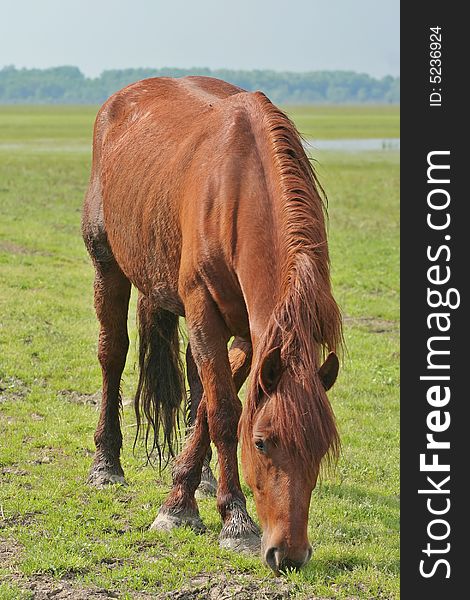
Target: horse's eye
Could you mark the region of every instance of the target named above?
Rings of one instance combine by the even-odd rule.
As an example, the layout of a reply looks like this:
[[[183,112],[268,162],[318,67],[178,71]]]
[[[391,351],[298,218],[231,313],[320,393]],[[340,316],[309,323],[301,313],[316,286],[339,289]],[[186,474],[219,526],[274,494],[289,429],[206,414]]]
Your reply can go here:
[[[257,439],[255,442],[255,446],[259,451],[263,452],[267,451],[266,450],[265,442],[261,439]]]

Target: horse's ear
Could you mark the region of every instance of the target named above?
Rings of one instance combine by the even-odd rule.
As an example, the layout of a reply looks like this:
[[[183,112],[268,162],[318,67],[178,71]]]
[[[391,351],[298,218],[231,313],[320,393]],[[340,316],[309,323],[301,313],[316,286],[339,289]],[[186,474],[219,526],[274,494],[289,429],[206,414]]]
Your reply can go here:
[[[275,347],[266,354],[262,361],[260,372],[259,381],[261,387],[266,394],[269,395],[274,391],[281,377],[284,368],[282,364],[280,347]]]
[[[323,364],[319,369],[318,374],[325,390],[329,390],[335,382],[338,374],[339,368],[339,361],[337,355],[332,351],[328,356]]]

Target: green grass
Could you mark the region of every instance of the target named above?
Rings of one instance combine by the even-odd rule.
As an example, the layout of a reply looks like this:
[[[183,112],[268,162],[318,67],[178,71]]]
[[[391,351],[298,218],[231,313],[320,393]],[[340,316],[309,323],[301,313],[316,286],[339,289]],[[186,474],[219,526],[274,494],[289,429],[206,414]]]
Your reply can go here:
[[[97,491],[84,484],[93,453],[93,434],[98,414],[90,396],[100,388],[100,371],[96,356],[97,325],[92,304],[92,269],[80,237],[80,210],[90,168],[89,146],[94,109],[88,108],[0,108],[0,393],[0,544],[16,544],[12,560],[0,566],[0,598],[28,598],[31,582],[41,575],[53,582],[63,578],[79,587],[100,586],[132,599],[139,590],[156,595],[193,584],[209,588],[223,575],[244,589],[279,589],[279,583],[257,557],[246,557],[218,549],[220,522],[213,500],[200,501],[200,512],[209,530],[202,537],[183,529],[167,535],[147,530],[169,489],[169,476],[144,465],[143,449],[132,452],[135,420],[130,406],[125,405],[123,421],[124,442],[123,459],[129,486]],[[347,349],[341,374],[330,394],[342,436],[343,452],[335,474],[325,478],[313,493],[308,534],[314,546],[314,558],[305,570],[288,576],[286,586],[295,598],[399,598],[399,590],[398,275],[398,153],[388,152],[341,154],[326,152],[318,156],[317,170],[329,197],[329,227],[333,282],[336,296],[344,312]],[[123,397],[131,398],[136,384],[134,312],[130,311],[131,347],[123,382]],[[335,127],[338,137],[346,137],[356,111],[358,122],[371,124],[376,120],[377,110],[345,108],[345,130]],[[341,109],[320,108],[332,123]],[[302,114],[308,114],[315,127],[315,107],[298,113],[302,130]],[[250,512],[256,514],[251,493],[245,486]]]
[[[399,106],[393,105],[331,106],[320,105],[316,106],[285,106],[284,109],[295,122],[300,133],[307,139],[333,139],[356,138],[396,138],[400,137],[399,124]]]
[[[7,143],[16,144],[37,142],[48,146],[55,143],[65,142],[73,146],[81,143],[90,147],[94,121],[98,108],[94,106],[75,106],[71,105],[57,106],[26,106],[9,105],[0,107],[0,143]]]

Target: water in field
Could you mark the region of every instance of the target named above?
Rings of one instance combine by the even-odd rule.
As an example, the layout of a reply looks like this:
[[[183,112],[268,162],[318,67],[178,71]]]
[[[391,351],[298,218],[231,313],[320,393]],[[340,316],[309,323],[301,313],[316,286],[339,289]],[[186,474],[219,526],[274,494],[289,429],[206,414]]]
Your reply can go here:
[[[316,150],[326,150],[352,152],[371,151],[400,150],[400,138],[350,138],[348,139],[307,139],[305,144],[307,149]]]
[[[346,138],[344,139],[307,139],[304,143],[306,150],[317,151],[354,152],[371,151],[400,150],[400,138]],[[5,143],[0,142],[0,151],[16,150],[23,151],[28,150],[34,152],[53,152],[66,153],[70,152],[87,153],[91,152],[91,143],[61,143],[54,140],[43,139],[45,140],[39,140],[13,143],[9,142]]]

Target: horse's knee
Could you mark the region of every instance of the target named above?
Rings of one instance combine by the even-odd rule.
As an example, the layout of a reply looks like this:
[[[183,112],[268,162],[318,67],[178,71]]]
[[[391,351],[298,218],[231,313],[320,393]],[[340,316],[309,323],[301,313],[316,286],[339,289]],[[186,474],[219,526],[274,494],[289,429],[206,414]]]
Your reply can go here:
[[[236,397],[236,400],[228,398],[224,398],[215,405],[208,406],[208,418],[210,437],[217,447],[223,446],[236,446],[238,442],[238,438],[237,431],[242,409],[240,401]]]
[[[108,242],[107,235],[103,227],[97,226],[99,227],[92,227],[83,234],[84,241],[89,254],[93,261],[102,271],[106,271],[108,267],[114,264],[114,257]]]
[[[100,192],[96,189],[97,183],[95,182],[91,184],[85,203],[82,220],[82,237],[89,254],[96,266],[106,269],[107,265],[113,262],[114,258],[108,240],[104,222]]]

